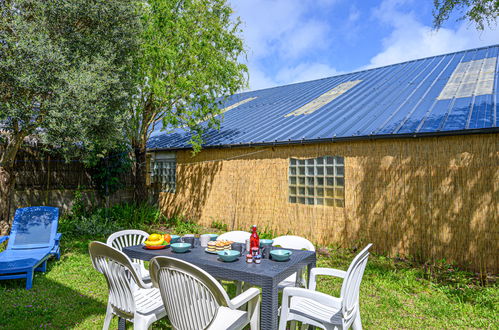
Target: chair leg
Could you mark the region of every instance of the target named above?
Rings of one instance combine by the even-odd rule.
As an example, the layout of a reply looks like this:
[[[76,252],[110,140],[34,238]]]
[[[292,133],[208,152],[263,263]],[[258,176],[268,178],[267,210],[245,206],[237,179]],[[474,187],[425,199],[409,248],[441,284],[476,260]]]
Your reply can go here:
[[[355,330],[362,330],[361,318],[360,317],[360,312],[358,312],[356,316],[352,325],[352,329]]]
[[[238,281],[236,283],[236,296],[242,293],[243,289],[243,283],[244,282]]]
[[[32,288],[33,282],[33,276],[34,270],[30,270],[32,271],[27,272],[26,281],[26,290],[30,290]]]
[[[253,330],[259,330],[260,328],[260,297],[255,300],[257,301],[253,300],[248,303],[248,311],[250,318],[250,329]]]
[[[133,329],[136,330],[145,330],[149,329],[152,325],[152,323],[150,324],[148,324],[147,320],[144,318],[137,316],[137,314],[134,315],[133,325]]]
[[[47,266],[47,260],[45,260],[40,266],[35,269],[35,271],[46,272]]]
[[[110,304],[111,303],[108,303],[106,313],[105,320],[104,318],[103,330],[108,330],[112,319],[113,318],[112,307]]]

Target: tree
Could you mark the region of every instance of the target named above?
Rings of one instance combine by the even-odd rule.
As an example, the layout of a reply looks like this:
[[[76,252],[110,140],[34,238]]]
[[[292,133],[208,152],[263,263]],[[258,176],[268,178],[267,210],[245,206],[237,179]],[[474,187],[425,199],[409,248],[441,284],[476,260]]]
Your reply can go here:
[[[475,23],[477,29],[482,30],[484,29],[485,25],[491,26],[496,24],[496,20],[499,15],[499,0],[434,0],[434,4],[435,8],[433,12],[434,20],[434,26],[437,30],[447,20],[452,12],[456,10],[460,11],[462,15],[460,18],[462,20],[466,19]]]
[[[17,153],[26,137],[35,136],[43,143],[67,155],[82,155],[96,149],[103,150],[109,149],[118,141],[123,139],[124,110],[129,101],[134,84],[131,68],[138,44],[141,27],[136,2],[132,0],[45,0],[0,0],[0,124],[5,132],[0,143],[3,151],[0,155],[0,232],[5,234],[9,226],[8,205],[15,180],[15,162]]]
[[[234,93],[247,83],[247,67],[238,61],[244,53],[243,41],[238,37],[240,21],[231,17],[232,11],[226,0],[149,0],[144,4],[142,23],[144,27],[140,52],[135,65],[138,85],[138,92],[134,98],[130,109],[128,133],[131,145],[135,153],[135,197],[138,202],[146,197],[145,179],[146,143],[157,124],[161,123],[165,129],[184,127],[192,133],[191,143],[195,151],[199,151],[202,141],[202,134],[205,129],[219,126],[218,120],[213,117],[220,111],[218,105],[222,97]],[[199,123],[207,119],[205,126]]]

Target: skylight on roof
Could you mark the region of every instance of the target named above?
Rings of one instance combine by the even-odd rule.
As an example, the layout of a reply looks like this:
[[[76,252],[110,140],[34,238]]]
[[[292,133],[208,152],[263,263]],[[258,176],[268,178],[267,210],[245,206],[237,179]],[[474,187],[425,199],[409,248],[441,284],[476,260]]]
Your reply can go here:
[[[363,80],[356,80],[352,81],[345,82],[335,87],[306,104],[290,113],[285,115],[285,117],[302,115],[306,115],[314,112],[332,101],[352,88]]]
[[[224,113],[233,109],[241,105],[251,101],[257,98],[258,97],[250,97],[243,100],[233,104],[230,106],[223,108],[220,113]]]
[[[440,100],[468,97],[493,93],[495,71],[496,69],[496,56],[479,60],[459,63],[441,92],[437,99]]]

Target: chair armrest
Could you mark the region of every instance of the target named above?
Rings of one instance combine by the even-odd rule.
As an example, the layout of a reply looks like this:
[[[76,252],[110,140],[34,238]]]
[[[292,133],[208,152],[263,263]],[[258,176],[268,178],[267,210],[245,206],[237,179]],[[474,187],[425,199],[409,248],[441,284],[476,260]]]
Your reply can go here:
[[[324,275],[336,277],[340,278],[344,278],[346,276],[346,272],[341,270],[330,268],[313,268],[310,273],[309,285],[309,289],[314,290],[315,290],[316,286],[316,276],[319,275]]]
[[[138,286],[139,287],[143,289],[149,289],[154,287],[153,283],[146,283],[143,281],[141,276],[142,274],[139,268],[144,266],[136,263],[132,263],[132,267],[133,267],[136,273],[137,279],[140,281],[136,281]]]
[[[249,301],[259,296],[260,292],[260,290],[256,288],[249,288],[249,289],[240,294],[229,301],[229,308],[233,309],[237,309],[248,302]]]
[[[57,233],[55,237],[55,241],[58,242],[61,240],[62,234],[63,233]]]
[[[9,239],[9,238],[8,234],[7,236],[0,236],[0,243],[1,243]]]
[[[282,297],[283,307],[285,303],[287,308],[290,297],[300,297],[310,299],[321,304],[332,307],[337,309],[341,309],[341,305],[342,299],[335,297],[319,292],[309,289],[300,288],[292,287],[286,287],[283,291],[283,299]]]

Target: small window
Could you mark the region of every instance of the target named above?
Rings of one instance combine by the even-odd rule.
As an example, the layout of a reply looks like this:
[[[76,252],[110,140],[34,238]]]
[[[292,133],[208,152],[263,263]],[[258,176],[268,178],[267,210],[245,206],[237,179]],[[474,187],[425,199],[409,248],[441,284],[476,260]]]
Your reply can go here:
[[[167,192],[174,193],[176,189],[176,159],[175,154],[167,153],[169,154],[156,154],[151,160],[151,183],[158,185],[162,192]]]
[[[337,156],[327,156],[303,160],[291,158],[289,164],[289,202],[311,205],[322,205],[329,206],[344,207],[344,158]]]

